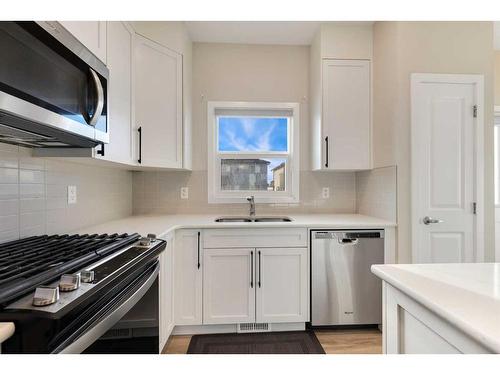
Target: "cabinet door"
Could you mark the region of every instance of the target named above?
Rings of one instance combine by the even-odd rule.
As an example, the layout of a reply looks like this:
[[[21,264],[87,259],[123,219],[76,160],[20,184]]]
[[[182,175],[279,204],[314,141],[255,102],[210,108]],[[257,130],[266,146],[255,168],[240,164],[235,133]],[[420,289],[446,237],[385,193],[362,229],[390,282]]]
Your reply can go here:
[[[256,323],[289,322],[303,322],[308,321],[309,310],[308,252],[307,248],[258,248],[256,260],[256,278],[257,282],[256,293]]]
[[[107,25],[106,21],[61,21],[60,23],[83,44],[98,58],[105,63],[107,62],[106,49],[106,39]]]
[[[247,323],[255,321],[255,295],[254,268],[255,248],[240,248],[236,249],[204,249],[203,303],[203,324]]]
[[[201,231],[195,230],[178,230],[175,238],[174,261],[174,271],[175,275],[174,284],[175,325],[194,325],[202,323],[202,272],[203,266],[201,256]]]
[[[141,128],[140,156],[141,165],[162,168],[182,168],[182,55],[139,35],[136,35],[135,56],[135,120],[137,128]]]
[[[370,62],[366,60],[342,60],[324,59],[322,69],[322,146],[323,169],[344,170],[359,170],[371,168],[371,123]]]
[[[132,139],[133,126],[132,111],[133,106],[132,99],[132,77],[133,43],[134,33],[130,26],[125,22],[115,21],[107,22],[107,61],[110,73],[110,77],[108,87],[108,102],[110,134],[109,143],[105,145],[105,152],[104,156],[99,158],[116,162],[128,164],[135,164]]]
[[[164,348],[171,333],[173,328],[173,317],[174,315],[173,308],[173,251],[174,247],[173,240],[173,236],[166,237],[167,247],[160,255],[159,292],[159,353]]]

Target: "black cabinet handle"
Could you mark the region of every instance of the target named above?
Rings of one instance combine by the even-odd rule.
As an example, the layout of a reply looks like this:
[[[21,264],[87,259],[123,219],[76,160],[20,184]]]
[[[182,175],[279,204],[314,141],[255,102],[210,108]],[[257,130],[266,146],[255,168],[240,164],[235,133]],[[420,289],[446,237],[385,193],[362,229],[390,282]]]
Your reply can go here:
[[[105,145],[106,144],[102,143],[99,145],[101,146],[100,150],[97,150],[96,153],[101,156],[104,157],[105,155]]]
[[[198,246],[197,263],[197,267],[199,270],[200,266],[200,232],[198,232],[197,235],[198,236],[197,240]]]
[[[261,251],[258,251],[258,255],[259,261],[258,259],[259,267],[259,274],[258,287],[261,288]]]
[[[328,136],[325,137],[326,151],[326,156],[325,167],[328,168],[329,166],[329,143]]]
[[[254,280],[254,275],[253,277],[254,272],[254,268],[253,259],[254,252],[252,250],[251,253],[251,283],[250,281],[251,288],[253,288]]]
[[[142,162],[142,127],[139,127],[137,130],[139,134],[139,156],[138,160],[137,160],[140,165]]]

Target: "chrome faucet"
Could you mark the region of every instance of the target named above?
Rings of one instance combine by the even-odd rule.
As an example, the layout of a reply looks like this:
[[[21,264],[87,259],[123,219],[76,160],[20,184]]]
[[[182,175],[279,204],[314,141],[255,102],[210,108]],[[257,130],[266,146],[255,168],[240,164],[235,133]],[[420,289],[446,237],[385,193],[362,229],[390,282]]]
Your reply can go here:
[[[255,209],[255,205],[254,196],[250,196],[246,198],[250,205],[250,209],[249,214],[252,218],[253,217],[256,215]]]

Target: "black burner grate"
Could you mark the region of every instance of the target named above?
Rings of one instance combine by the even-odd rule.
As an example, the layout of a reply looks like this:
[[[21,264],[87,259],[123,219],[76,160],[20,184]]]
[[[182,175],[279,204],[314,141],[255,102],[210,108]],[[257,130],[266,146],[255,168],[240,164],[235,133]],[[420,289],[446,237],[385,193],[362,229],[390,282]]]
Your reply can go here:
[[[137,234],[116,234],[86,235],[49,235],[31,237],[6,243],[0,245],[0,305],[23,294],[29,293],[37,286],[50,281],[66,273],[75,271],[95,261],[104,256],[124,247],[141,237]]]

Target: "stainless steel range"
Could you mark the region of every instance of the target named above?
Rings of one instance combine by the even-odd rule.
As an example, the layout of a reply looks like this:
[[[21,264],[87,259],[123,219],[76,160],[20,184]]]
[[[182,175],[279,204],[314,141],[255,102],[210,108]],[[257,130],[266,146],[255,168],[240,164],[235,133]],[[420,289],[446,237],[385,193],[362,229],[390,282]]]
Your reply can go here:
[[[2,353],[70,353],[93,352],[142,352],[146,350],[158,353],[158,312],[157,303],[159,262],[157,257],[166,247],[165,241],[156,239],[154,234],[142,239],[138,234],[95,235],[72,235],[36,236],[0,245],[0,321],[14,322],[16,328],[14,336],[2,344]],[[140,302],[142,298],[156,301],[156,305],[151,307],[152,325],[154,334],[140,338],[141,342],[130,345],[135,337],[104,342],[105,337],[112,337],[109,332],[124,316],[135,308],[144,307]]]

